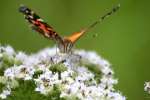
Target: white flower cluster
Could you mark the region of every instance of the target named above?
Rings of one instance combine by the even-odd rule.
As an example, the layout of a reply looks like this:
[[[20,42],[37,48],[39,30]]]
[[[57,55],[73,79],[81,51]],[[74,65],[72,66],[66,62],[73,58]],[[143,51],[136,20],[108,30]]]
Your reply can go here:
[[[11,89],[16,87],[19,86],[16,79],[27,80],[32,80],[35,82],[36,86],[35,91],[39,92],[42,94],[47,95],[52,92],[54,87],[58,86],[60,93],[60,98],[73,98],[77,98],[80,100],[124,100],[126,99],[120,92],[116,91],[113,87],[117,82],[117,81],[113,76],[114,73],[110,67],[110,65],[107,61],[103,59],[94,52],[89,52],[82,50],[76,50],[71,54],[62,54],[58,52],[56,54],[56,48],[48,48],[41,51],[36,54],[30,55],[26,55],[25,53],[21,52],[16,53],[10,46],[6,46],[8,47],[0,47],[0,68],[1,68],[3,64],[1,63],[4,63],[2,59],[4,55],[4,54],[11,58],[15,59],[14,64],[10,66],[4,70],[4,75],[0,77],[0,83],[6,84],[5,88],[1,94],[0,92],[0,98],[4,99],[9,95],[11,95]],[[95,68],[98,74],[97,76],[94,71],[91,69]],[[33,76],[39,72],[41,73],[36,77]],[[20,62],[19,64],[15,62]]]
[[[150,82],[145,82],[144,86],[144,90],[148,92],[150,95]]]

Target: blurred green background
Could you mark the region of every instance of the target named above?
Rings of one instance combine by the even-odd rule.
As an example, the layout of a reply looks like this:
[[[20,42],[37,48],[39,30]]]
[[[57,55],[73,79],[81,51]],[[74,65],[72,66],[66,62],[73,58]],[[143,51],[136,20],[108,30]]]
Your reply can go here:
[[[76,48],[79,48],[87,50],[93,50],[97,52],[111,63],[115,72],[115,76],[118,78],[119,82],[116,88],[120,90],[127,98],[129,100],[150,100],[150,94],[149,96],[143,91],[144,81],[150,80],[150,52],[149,54],[150,48],[150,12],[149,14],[150,6],[150,1],[148,0],[112,0],[31,0],[0,0],[0,42],[2,45],[9,44],[17,50],[21,50],[29,53],[36,52],[41,49],[46,47],[50,47],[54,45],[53,42],[44,38],[35,32],[28,27],[28,23],[24,20],[23,16],[18,12],[18,8],[20,4],[24,4],[31,8],[43,18],[47,22],[54,27],[55,30],[63,36],[70,35],[70,33],[77,31],[87,26],[97,19],[100,16],[104,14],[111,9],[111,8],[119,3],[121,4],[120,10],[104,21],[100,24],[99,24],[89,32],[76,43]],[[97,35],[97,37],[93,37],[93,35]]]

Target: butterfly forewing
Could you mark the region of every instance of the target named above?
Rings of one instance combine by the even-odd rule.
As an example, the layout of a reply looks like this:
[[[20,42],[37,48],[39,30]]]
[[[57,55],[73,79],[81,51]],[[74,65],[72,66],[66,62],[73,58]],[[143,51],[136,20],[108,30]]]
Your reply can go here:
[[[43,35],[44,37],[54,40],[54,41],[59,43],[63,43],[63,39],[56,33],[52,27],[45,22],[35,13],[30,9],[25,6],[20,6],[19,11],[23,13],[25,17],[26,20],[31,24],[31,28],[36,31]]]

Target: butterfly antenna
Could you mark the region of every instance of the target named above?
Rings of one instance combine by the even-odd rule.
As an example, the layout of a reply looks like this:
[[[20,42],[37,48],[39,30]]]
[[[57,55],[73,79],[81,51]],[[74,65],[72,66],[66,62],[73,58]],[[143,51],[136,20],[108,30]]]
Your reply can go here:
[[[117,11],[118,11],[119,7],[120,9],[120,4],[119,4],[112,9],[112,10],[101,17],[100,16],[99,20],[96,21],[88,27],[82,30],[81,32],[85,33],[86,32],[95,26],[99,23],[101,23],[104,19],[108,17]]]

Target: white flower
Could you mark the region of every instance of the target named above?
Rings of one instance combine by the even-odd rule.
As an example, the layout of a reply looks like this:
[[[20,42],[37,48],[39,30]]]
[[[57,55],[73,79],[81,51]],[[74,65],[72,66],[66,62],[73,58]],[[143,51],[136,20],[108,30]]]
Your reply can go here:
[[[79,74],[76,78],[77,81],[84,81],[89,80],[94,78],[94,75],[91,73],[87,71],[88,72],[84,72],[80,73]]]
[[[41,84],[37,86],[35,90],[36,91],[37,91],[41,92],[45,90],[45,86]]]
[[[16,53],[16,59],[17,59],[22,62],[25,62],[28,58],[28,57],[25,53],[21,52],[20,51],[17,55]]]
[[[0,52],[0,60],[3,56]]]
[[[5,99],[6,99],[7,96],[10,95],[11,91],[7,90],[2,90],[4,91],[0,94],[0,98]]]
[[[11,67],[5,70],[4,75],[4,76],[8,77],[12,79],[15,78],[16,74],[20,73],[19,72],[18,67],[16,66],[12,66],[14,67]]]
[[[118,93],[110,92],[108,95],[108,99],[111,100],[126,100],[126,98],[125,97],[120,95],[120,93]]]
[[[6,46],[5,48],[5,52],[10,56],[11,56],[15,53],[13,48],[10,46]]]
[[[46,95],[50,93],[54,90],[53,89],[54,86],[58,86],[60,91],[61,92],[60,97],[66,97],[71,98],[72,96],[77,97],[81,100],[125,100],[125,98],[121,93],[114,89],[114,84],[117,84],[118,82],[114,77],[113,75],[114,73],[108,61],[104,59],[98,55],[94,52],[88,52],[84,50],[76,50],[71,54],[62,54],[58,52],[56,53],[56,48],[53,48],[49,49],[49,48],[42,50],[36,54],[28,55],[22,52],[16,53],[9,47],[5,48],[4,48],[8,55],[12,55],[15,54],[15,59],[22,61],[22,65],[17,65],[11,66],[5,70],[4,74],[4,78],[5,77],[12,79],[12,80],[16,78],[24,80],[32,80],[35,82],[36,86],[35,91],[39,92],[42,94]],[[95,73],[90,70],[86,67],[85,66],[87,65],[92,65],[92,67],[96,67],[101,73],[101,75],[100,76],[96,76]],[[9,92],[3,91],[0,95],[1,98],[5,98],[11,93]],[[62,72],[61,69],[60,64],[62,64],[65,66]],[[99,77],[100,81],[98,83],[94,76]],[[53,72],[52,68],[56,65],[59,69],[56,68]],[[12,87],[6,82],[7,87],[10,89]],[[35,74],[39,74],[35,77],[34,76]],[[39,71],[40,73],[37,72]]]
[[[5,70],[4,75],[4,76],[8,77],[12,79],[17,78],[21,78],[25,80],[29,80],[33,78],[32,77],[34,73],[35,69],[31,66],[30,67],[22,65],[18,66],[15,65],[14,67],[11,67]]]
[[[150,95],[150,82],[145,82],[144,86],[144,90],[148,92]]]

